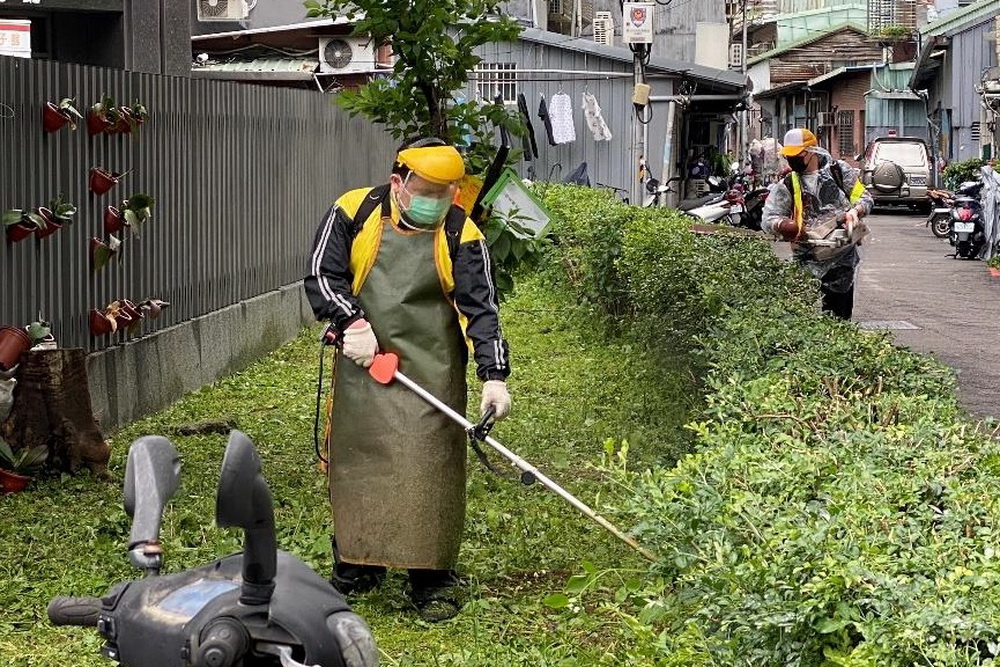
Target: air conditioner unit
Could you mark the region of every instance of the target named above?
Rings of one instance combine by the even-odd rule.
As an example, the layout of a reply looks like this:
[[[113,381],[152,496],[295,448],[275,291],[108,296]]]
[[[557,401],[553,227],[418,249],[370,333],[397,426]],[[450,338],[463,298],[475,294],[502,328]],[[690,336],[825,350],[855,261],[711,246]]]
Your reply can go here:
[[[825,126],[831,126],[835,125],[835,120],[836,116],[835,112],[819,112],[817,115],[817,124],[822,127]]]
[[[611,12],[599,11],[595,13],[593,24],[593,32],[594,42],[609,46],[613,46],[614,28],[614,23]]]
[[[369,72],[375,69],[376,62],[374,44],[370,37],[341,36],[343,37],[323,37],[319,39],[319,71],[323,73],[336,73],[341,74],[348,73]]]
[[[197,20],[202,22],[223,21],[239,21],[248,18],[249,8],[246,0],[197,0]]]
[[[729,67],[732,69],[740,69],[743,65],[743,47],[741,43],[731,43],[729,50]]]

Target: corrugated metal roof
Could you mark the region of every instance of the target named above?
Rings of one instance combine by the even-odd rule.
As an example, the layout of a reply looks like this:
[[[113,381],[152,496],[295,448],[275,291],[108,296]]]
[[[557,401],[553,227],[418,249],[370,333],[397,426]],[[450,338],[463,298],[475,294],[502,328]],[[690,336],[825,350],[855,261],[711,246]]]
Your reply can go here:
[[[752,58],[748,59],[747,64],[752,65],[762,61],[770,59],[793,49],[807,45],[827,37],[835,33],[848,29],[852,30],[863,35],[868,36],[864,27],[852,22],[846,22],[834,26],[820,33],[801,39],[778,48],[770,50]]]
[[[527,27],[521,32],[520,39],[562,49],[586,53],[622,62],[633,63],[633,53],[627,48],[598,44],[591,39],[579,37],[568,37],[562,34]],[[747,78],[740,72],[712,68],[692,63],[654,57],[650,59],[646,69],[647,74],[658,72],[683,75],[692,78],[709,81],[726,86],[739,89],[747,86]]]
[[[919,30],[922,36],[947,36],[965,29],[983,20],[987,20],[1000,12],[1000,4],[995,0],[981,0],[968,6],[947,14],[942,18],[931,22]]]
[[[236,74],[241,75],[258,75],[269,80],[309,80],[317,66],[317,61],[315,57],[264,57],[198,65],[192,68],[192,74],[196,76],[202,73],[212,73],[216,75]]]

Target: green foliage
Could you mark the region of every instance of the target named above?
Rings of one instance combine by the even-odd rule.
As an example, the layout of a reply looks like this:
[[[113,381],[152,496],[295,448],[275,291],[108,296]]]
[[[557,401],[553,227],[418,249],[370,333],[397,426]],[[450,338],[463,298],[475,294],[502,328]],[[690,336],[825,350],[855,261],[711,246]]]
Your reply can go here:
[[[390,44],[397,60],[390,79],[377,79],[359,90],[342,92],[338,101],[353,114],[360,114],[384,126],[397,139],[415,136],[437,136],[461,146],[466,132],[474,135],[470,166],[473,173],[482,173],[487,165],[495,126],[516,127],[515,114],[501,106],[480,104],[476,101],[455,102],[453,95],[465,85],[469,74],[482,61],[474,49],[485,44],[515,40],[521,31],[515,20],[500,11],[501,2],[494,0],[308,0],[304,3],[309,17],[346,15],[355,21],[354,34],[370,37],[376,45]]]
[[[987,261],[987,266],[991,268],[1000,269],[1000,254],[995,254]]]
[[[953,189],[963,182],[977,179],[979,175],[979,171],[985,163],[981,158],[971,158],[966,160],[957,162],[953,162],[945,167],[942,173],[944,178],[945,187]]]
[[[214,526],[215,492],[226,439],[223,435],[178,435],[178,427],[208,420],[231,419],[255,440],[274,499],[278,546],[301,557],[324,576],[330,575],[330,514],[324,477],[314,466],[312,437],[319,330],[311,327],[294,342],[239,373],[186,397],[168,409],[111,435],[110,481],[83,474],[39,479],[30,492],[0,496],[0,654],[4,665],[103,667],[112,664],[100,655],[101,639],[93,629],[52,626],[45,618],[46,604],[55,595],[102,595],[115,583],[139,576],[126,560],[130,522],[122,507],[122,479],[128,444],[141,435],[164,434],[174,442],[182,459],[181,483],[164,516],[161,537],[168,574],[241,550],[239,531]],[[614,590],[604,590],[619,579],[610,572],[586,592],[588,612],[568,616],[543,604],[583,558],[639,570],[638,556],[553,494],[487,473],[469,456],[468,513],[458,569],[468,584],[468,603],[455,620],[439,624],[422,623],[405,597],[406,573],[393,570],[384,587],[351,603],[373,628],[384,665],[392,667],[651,666],[643,626],[634,631],[614,608]],[[508,383],[515,402],[512,417],[494,427],[493,435],[614,522],[619,520],[606,504],[631,491],[597,468],[604,440],[630,441],[632,458],[675,459],[691,439],[680,426],[690,418],[691,378],[677,371],[663,378],[626,342],[590,335],[588,318],[576,315],[564,288],[527,277],[500,311],[514,351],[514,373]],[[470,376],[470,406],[478,406],[481,382]],[[498,468],[510,470],[491,455]]]
[[[570,283],[589,301],[629,311],[633,330],[657,349],[673,343],[692,348],[704,372],[705,408],[688,426],[695,438],[693,450],[678,462],[632,473],[624,464],[625,455],[607,460],[604,470],[617,470],[620,484],[633,484],[634,494],[615,510],[627,513],[640,541],[659,554],[659,561],[639,586],[643,595],[618,594],[619,610],[654,639],[647,650],[662,665],[770,665],[827,666],[994,665],[1000,648],[1000,606],[993,592],[1000,581],[1000,443],[964,420],[957,407],[952,373],[934,361],[894,346],[886,335],[866,332],[817,311],[815,282],[795,266],[777,260],[767,243],[733,238],[694,236],[670,215],[620,210],[590,194],[552,191],[547,202],[569,219],[557,250],[568,267],[613,267],[613,289],[570,271]],[[584,603],[594,575],[585,565],[583,573],[570,578],[564,595],[548,601],[564,613]],[[596,223],[592,216],[616,215],[620,228],[613,234],[587,238],[578,232]],[[605,239],[603,251],[579,246]]]
[[[48,456],[48,448],[44,445],[38,445],[34,447],[24,448],[15,452],[6,441],[0,438],[0,468],[22,475],[33,475],[42,467]]]
[[[526,218],[514,210],[508,215],[502,216],[495,213],[487,218],[483,231],[489,248],[494,270],[494,278],[497,291],[501,299],[505,299],[513,293],[515,273],[519,271],[525,272],[536,268],[544,255],[544,251],[550,240],[546,237],[536,238],[533,231],[522,224]]]

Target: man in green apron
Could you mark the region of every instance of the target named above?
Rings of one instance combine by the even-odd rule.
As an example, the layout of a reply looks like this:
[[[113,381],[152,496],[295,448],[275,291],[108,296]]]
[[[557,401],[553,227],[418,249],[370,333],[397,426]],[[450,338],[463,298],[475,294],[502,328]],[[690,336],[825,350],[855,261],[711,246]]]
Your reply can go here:
[[[342,335],[343,345],[336,364],[328,439],[330,495],[334,519],[334,585],[344,593],[369,591],[380,583],[389,567],[409,570],[412,600],[427,621],[453,617],[460,608],[455,571],[465,516],[466,437],[463,429],[401,384],[379,385],[365,372],[377,351],[395,352],[400,358],[400,370],[458,412],[465,415],[467,392],[465,369],[471,347],[482,387],[481,414],[494,409],[494,419],[504,419],[511,407],[505,381],[509,373],[508,348],[502,334],[489,254],[482,233],[453,201],[466,168],[458,150],[437,139],[421,139],[399,149],[388,185],[351,191],[338,198],[318,228],[305,288],[317,320],[328,320]]]

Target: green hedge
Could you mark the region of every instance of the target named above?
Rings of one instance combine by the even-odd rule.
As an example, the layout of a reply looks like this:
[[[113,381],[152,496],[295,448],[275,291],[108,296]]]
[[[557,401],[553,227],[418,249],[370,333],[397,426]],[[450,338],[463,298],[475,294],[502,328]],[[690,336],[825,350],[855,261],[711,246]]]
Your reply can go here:
[[[816,282],[795,266],[777,258],[766,241],[691,234],[683,217],[625,207],[598,192],[560,187],[545,192],[547,204],[561,217],[556,252],[582,299],[613,319],[622,317],[657,349],[673,344],[688,350],[704,375],[705,409],[692,425],[694,449],[675,466],[653,467],[640,474],[621,473],[635,488],[634,500],[617,510],[631,517],[641,539],[661,555],[653,571],[663,584],[630,588],[620,599],[637,607],[632,622],[651,636],[649,656],[662,665],[991,665],[1000,648],[1000,527],[1000,447],[959,414],[951,372],[930,359],[894,346],[886,335],[867,332],[819,313]]]

